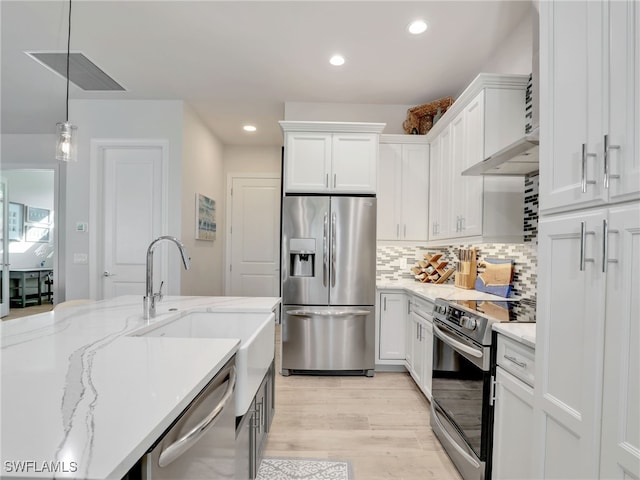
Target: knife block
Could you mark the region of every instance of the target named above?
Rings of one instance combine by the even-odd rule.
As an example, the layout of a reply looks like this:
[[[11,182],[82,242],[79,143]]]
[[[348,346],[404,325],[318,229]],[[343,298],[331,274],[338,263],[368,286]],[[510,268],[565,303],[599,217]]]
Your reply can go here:
[[[462,289],[474,289],[477,275],[477,266],[476,253],[475,249],[470,249],[470,259],[463,261],[459,261],[455,276],[455,286]]]

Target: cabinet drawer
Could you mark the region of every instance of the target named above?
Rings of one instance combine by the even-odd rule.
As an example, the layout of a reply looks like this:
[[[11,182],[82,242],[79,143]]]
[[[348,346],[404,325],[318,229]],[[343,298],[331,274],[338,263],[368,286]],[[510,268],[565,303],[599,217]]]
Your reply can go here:
[[[532,387],[534,386],[535,356],[535,351],[529,347],[502,335],[498,335],[496,361],[498,365]]]
[[[413,312],[426,321],[433,322],[432,313],[433,315],[434,304],[431,302],[418,297],[413,295],[409,297],[409,313]]]

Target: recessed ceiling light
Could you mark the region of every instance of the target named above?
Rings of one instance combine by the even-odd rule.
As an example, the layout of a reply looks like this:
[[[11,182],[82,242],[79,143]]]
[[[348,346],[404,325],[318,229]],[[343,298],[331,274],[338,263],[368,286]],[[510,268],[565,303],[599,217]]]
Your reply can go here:
[[[427,24],[422,20],[417,20],[413,22],[408,26],[408,31],[412,34],[417,35],[423,33],[427,30]]]
[[[332,65],[337,66],[342,66],[345,62],[345,60],[343,56],[339,55],[335,55],[331,57],[329,61]]]
[[[255,126],[251,125],[245,125],[244,127],[243,125],[243,130],[249,132],[254,132],[258,129]]]

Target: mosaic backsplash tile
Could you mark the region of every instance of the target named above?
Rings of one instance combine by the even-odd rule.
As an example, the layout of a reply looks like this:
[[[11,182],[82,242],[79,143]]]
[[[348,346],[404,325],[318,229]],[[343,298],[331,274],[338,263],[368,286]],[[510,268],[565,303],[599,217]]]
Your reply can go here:
[[[536,295],[537,271],[537,245],[532,242],[520,244],[459,244],[428,248],[421,246],[377,246],[377,280],[414,279],[413,273],[409,270],[418,260],[422,260],[425,253],[442,253],[442,260],[447,260],[452,268],[455,268],[457,260],[456,250],[475,248],[478,263],[487,258],[514,259],[514,274],[511,296],[534,299]],[[453,274],[446,283],[455,283]],[[483,268],[479,266],[478,273],[482,272]],[[407,264],[403,269],[402,264]]]
[[[539,176],[537,175],[525,177],[525,182],[524,201],[525,205],[524,210],[524,242],[526,243],[531,242],[537,244],[538,226],[538,202],[539,180]]]
[[[487,258],[513,259],[514,263],[514,275],[511,296],[524,298],[535,302],[537,278],[537,246],[538,224],[538,175],[525,177],[524,243],[518,244],[455,244],[427,248],[423,246],[403,245],[378,245],[377,250],[377,279],[382,281],[387,280],[414,279],[413,274],[410,269],[418,260],[422,260],[425,253],[441,253],[444,257],[454,269],[457,261],[456,250],[475,248],[478,263]],[[454,274],[445,282],[454,284]],[[478,267],[478,273],[482,272],[484,268]]]

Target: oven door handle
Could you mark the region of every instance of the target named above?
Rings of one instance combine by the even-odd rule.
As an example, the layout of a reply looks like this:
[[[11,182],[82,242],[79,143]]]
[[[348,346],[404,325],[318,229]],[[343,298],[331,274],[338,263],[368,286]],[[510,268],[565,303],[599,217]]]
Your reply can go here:
[[[433,328],[433,333],[441,340],[450,346],[467,354],[477,358],[483,358],[483,352],[467,345],[457,340],[451,335],[445,332],[436,325],[434,323]]]
[[[480,467],[480,464],[467,452],[462,448],[459,444],[449,433],[446,428],[443,424],[439,417],[440,416],[444,416],[440,407],[436,404],[433,409],[434,414],[432,417],[435,421],[440,430],[449,442],[462,457],[476,469]]]

